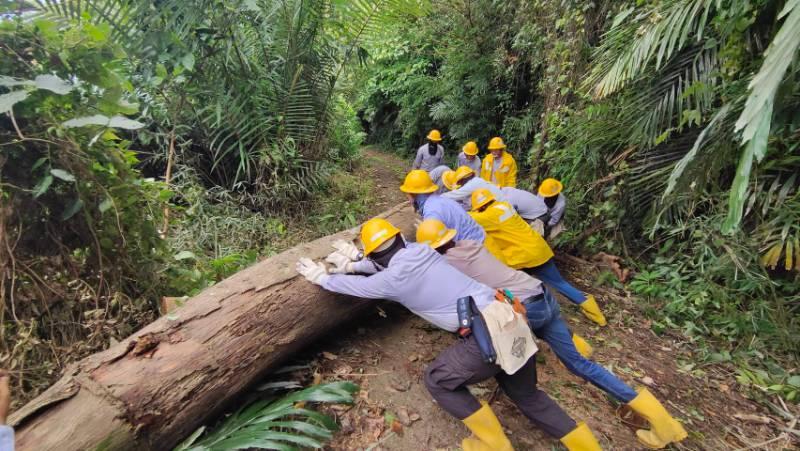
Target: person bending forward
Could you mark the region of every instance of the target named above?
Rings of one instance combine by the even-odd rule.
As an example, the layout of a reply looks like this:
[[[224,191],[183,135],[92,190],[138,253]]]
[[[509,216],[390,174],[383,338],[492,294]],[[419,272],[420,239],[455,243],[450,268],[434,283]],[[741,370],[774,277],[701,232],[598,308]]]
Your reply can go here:
[[[324,264],[305,258],[298,261],[297,270],[310,281],[330,291],[368,299],[386,299],[399,302],[414,313],[441,328],[454,333],[458,328],[457,299],[470,296],[481,312],[494,302],[495,290],[475,281],[448,264],[444,258],[427,245],[405,242],[398,229],[386,220],[377,218],[366,221],[360,233],[366,259],[357,260],[361,255],[352,243],[341,242],[333,243],[337,250],[325,259],[337,266],[329,275]],[[446,348],[425,370],[425,385],[441,407],[464,423],[474,434],[461,444],[465,451],[508,451],[513,449],[500,424],[488,404],[478,402],[466,387],[494,376],[502,388],[529,420],[549,435],[561,440],[570,450],[600,450],[596,440],[585,422],[577,424],[547,395],[536,387],[536,365],[535,356],[528,359],[521,368],[512,375],[507,374],[496,364],[484,362],[474,337],[470,336]],[[374,273],[370,275],[345,275],[346,272]]]
[[[536,336],[548,343],[555,354],[570,371],[605,391],[617,400],[626,404],[652,424],[650,430],[638,430],[637,435],[642,443],[651,448],[663,448],[666,444],[684,439],[688,436],[683,427],[646,388],[636,391],[602,366],[588,359],[592,348],[579,336],[571,333],[565,322],[561,317],[558,303],[540,281],[523,272],[508,267],[494,257],[479,243],[469,240],[455,241],[456,231],[448,228],[440,221],[433,219],[423,221],[417,228],[416,239],[418,243],[427,244],[444,256],[451,265],[475,280],[491,287],[508,289],[525,307],[530,327]]]

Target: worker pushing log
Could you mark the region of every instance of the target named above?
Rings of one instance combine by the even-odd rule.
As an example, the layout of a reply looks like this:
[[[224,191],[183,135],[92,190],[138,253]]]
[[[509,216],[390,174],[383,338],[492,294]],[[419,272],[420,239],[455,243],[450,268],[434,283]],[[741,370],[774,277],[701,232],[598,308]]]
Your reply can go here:
[[[295,272],[294,264],[301,257],[319,258],[329,254],[332,241],[353,239],[358,229],[353,229],[298,246],[260,262],[205,290],[169,316],[163,317],[107,350],[90,356],[70,366],[61,379],[10,417],[10,425],[16,428],[16,451],[77,450],[93,449],[124,450],[169,449],[200,426],[222,413],[229,402],[255,382],[314,340],[341,323],[353,318],[371,303],[327,292],[309,284]],[[402,204],[382,214],[412,237],[414,216],[409,204]]]
[[[557,316],[537,324],[530,309],[547,299],[549,311],[558,312],[557,306],[538,278],[562,291],[563,279],[535,269],[550,262],[553,252],[508,202],[499,201],[470,168],[462,167],[457,171],[441,171],[445,186],[457,185],[471,201],[469,215],[455,200],[435,194],[439,189],[425,170],[411,170],[399,189],[408,195],[410,204],[402,204],[360,227],[301,245],[261,262],[202,292],[172,315],[160,319],[110,349],[88,357],[70,367],[62,379],[11,417],[10,424],[17,427],[16,449],[167,449],[222,411],[235,396],[323,333],[367,307],[370,303],[343,296],[395,300],[442,329],[459,332],[460,341],[444,351],[426,370],[425,385],[442,408],[466,424],[473,434],[462,441],[464,451],[513,450],[491,408],[472,397],[466,386],[494,376],[529,420],[571,450],[600,450],[599,444],[586,424],[574,420],[536,386],[535,346],[531,330],[552,345],[563,344],[568,353],[555,352],[569,365],[580,362],[598,371],[580,375],[615,395],[649,421],[652,429],[636,432],[642,444],[658,449],[687,437],[682,427],[647,390],[638,393],[579,354],[590,354],[589,345],[572,335]],[[448,242],[473,244],[485,267],[475,271],[444,257]],[[586,316],[603,326],[606,322],[593,297],[587,296],[578,302]],[[417,233],[424,244],[407,243],[402,236],[414,236],[415,212],[425,219]],[[557,339],[543,331],[554,323],[563,329]],[[524,297],[515,292],[514,283],[498,282],[504,273],[505,280],[524,284]],[[361,251],[351,242],[358,231],[365,249]],[[496,206],[503,211],[489,218],[485,210]],[[332,270],[317,260],[326,256]],[[298,273],[314,285],[302,282]]]

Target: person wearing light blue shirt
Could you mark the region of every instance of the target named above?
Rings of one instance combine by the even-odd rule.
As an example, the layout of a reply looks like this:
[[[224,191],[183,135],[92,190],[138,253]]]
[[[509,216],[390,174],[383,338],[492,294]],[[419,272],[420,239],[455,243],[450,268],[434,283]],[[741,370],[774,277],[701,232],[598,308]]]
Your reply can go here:
[[[482,227],[456,202],[438,195],[434,194],[438,189],[427,172],[422,170],[412,170],[406,176],[400,190],[408,195],[416,212],[421,215],[424,220],[432,218],[440,220],[450,228],[458,230],[458,239],[470,239],[484,244],[486,235]]]
[[[478,311],[483,311],[494,302],[495,290],[472,279],[447,263],[446,259],[427,245],[406,242],[397,228],[383,218],[373,218],[362,226],[360,234],[364,250],[362,254],[352,243],[332,243],[337,250],[325,259],[336,266],[330,273],[323,263],[304,258],[298,261],[296,268],[307,280],[329,291],[369,299],[386,299],[398,302],[419,316],[447,331],[456,332],[460,326],[457,305],[459,298],[471,297]],[[578,435],[585,436],[588,430],[584,423],[578,424],[546,394],[537,388],[536,359],[533,355],[514,374],[507,374],[498,364],[484,359],[474,334],[467,334],[442,352],[425,370],[424,383],[440,407],[463,422],[475,435],[462,441],[462,449],[512,450],[511,444],[489,405],[480,403],[468,390],[468,386],[495,377],[504,391],[531,422],[553,437],[559,439],[571,450],[599,450],[600,447],[570,446]],[[356,270],[367,270],[374,273],[368,276],[344,274]],[[354,257],[369,259],[369,265],[353,261]]]

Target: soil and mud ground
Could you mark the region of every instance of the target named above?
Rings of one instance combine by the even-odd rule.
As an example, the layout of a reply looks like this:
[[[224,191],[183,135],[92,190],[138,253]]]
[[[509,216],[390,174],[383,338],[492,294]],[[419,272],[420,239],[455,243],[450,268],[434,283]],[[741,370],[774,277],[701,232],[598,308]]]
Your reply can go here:
[[[455,340],[453,335],[433,327],[396,304],[377,302],[375,308],[362,318],[340,328],[295,362],[308,365],[308,369],[295,372],[294,377],[306,383],[313,379],[325,381],[350,380],[360,385],[361,391],[354,406],[334,406],[325,409],[337,418],[341,428],[326,450],[459,450],[461,439],[468,435],[467,429],[435,404],[422,383],[423,368],[444,348]],[[693,345],[678,335],[655,335],[636,300],[622,292],[592,289],[598,270],[593,264],[575,265],[581,260],[569,259],[559,266],[578,287],[595,293],[608,319],[608,327],[598,327],[583,317],[575,306],[561,298],[562,312],[570,326],[594,346],[594,359],[634,386],[647,386],[686,427],[690,438],[671,448],[699,450],[764,449],[797,449],[798,444],[787,441],[780,428],[787,425],[786,420],[740,394],[732,370],[723,366],[704,366],[701,373],[691,368]],[[596,433],[604,449],[642,449],[635,438],[635,429],[644,423],[601,391],[568,372],[544,342],[539,342],[540,350],[537,356],[540,387],[558,401],[574,418],[586,421]],[[535,429],[502,393],[495,393],[496,384],[492,380],[471,388],[477,397],[490,400],[517,451],[562,449],[559,443]],[[362,168],[374,183],[378,202],[373,211],[377,212],[406,199],[397,188],[409,163],[394,156],[367,149]]]

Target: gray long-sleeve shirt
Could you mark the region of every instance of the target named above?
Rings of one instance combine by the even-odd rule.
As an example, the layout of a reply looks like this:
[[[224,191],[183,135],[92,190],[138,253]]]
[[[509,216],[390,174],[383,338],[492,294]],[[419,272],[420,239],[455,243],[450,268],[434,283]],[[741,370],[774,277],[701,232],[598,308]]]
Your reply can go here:
[[[444,172],[451,170],[448,166],[444,165],[440,165],[428,172],[432,180],[439,188],[435,193],[437,194],[441,194],[449,190],[444,186],[442,179]]]
[[[462,166],[466,166],[471,168],[475,172],[476,176],[480,177],[481,165],[481,159],[476,155],[471,161],[467,159],[467,155],[462,151],[457,157],[458,167]]]
[[[431,155],[428,148],[430,144],[424,144],[418,148],[415,159],[412,166],[412,169],[421,169],[429,172],[438,166],[442,165],[444,153],[444,149],[441,145],[437,144],[435,153]]]
[[[566,208],[566,199],[564,195],[560,193],[557,199],[555,204],[548,212],[550,216],[550,219],[548,223],[549,226],[553,226],[559,223],[562,218]],[[536,195],[541,199],[542,203],[544,203],[544,199],[540,196]]]
[[[528,191],[510,187],[503,187],[501,189],[505,197],[506,201],[510,203],[522,218],[530,221],[538,218],[548,213],[548,209],[542,198]]]
[[[458,319],[456,301],[461,297],[472,296],[480,310],[493,302],[495,290],[483,284],[477,282],[447,263],[446,259],[428,246],[410,242],[405,248],[398,251],[390,261],[387,268],[370,276],[333,274],[321,284],[326,290],[358,297],[372,299],[386,299],[398,302],[414,313],[435,325],[449,331],[456,331],[458,327]]]
[[[542,285],[540,281],[521,271],[510,268],[496,258],[480,243],[470,240],[456,241],[454,246],[445,252],[445,257],[450,264],[466,275],[479,282],[496,289],[508,289],[517,299],[524,300],[543,293]]]
[[[458,202],[467,210],[471,210],[471,196],[474,191],[483,188],[487,189],[500,201],[506,201],[505,194],[498,186],[483,179],[477,176],[476,176],[462,186],[455,190],[443,193],[442,196],[446,198],[452,199]]]

